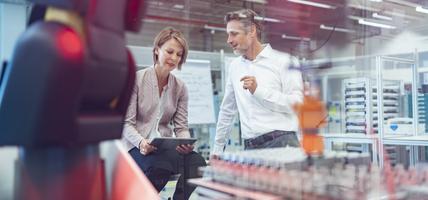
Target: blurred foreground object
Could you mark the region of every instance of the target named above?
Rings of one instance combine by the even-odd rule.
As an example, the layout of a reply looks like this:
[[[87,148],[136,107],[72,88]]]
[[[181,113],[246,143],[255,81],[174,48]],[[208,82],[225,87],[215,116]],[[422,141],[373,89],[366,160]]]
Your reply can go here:
[[[304,150],[307,154],[313,154],[318,155],[322,154],[324,148],[323,139],[318,133],[319,129],[325,127],[327,123],[327,112],[325,104],[319,99],[319,91],[317,87],[306,84],[305,85],[304,100],[302,104],[294,106],[299,118],[299,122],[302,133],[302,146]]]
[[[428,199],[428,165],[405,168],[400,164],[388,169],[382,169],[372,163],[369,153],[332,152],[326,151],[320,156],[308,156],[299,148],[278,148],[242,151],[231,153],[225,153],[210,162],[210,166],[203,169],[204,178],[189,180],[194,184],[200,187],[195,191],[205,199],[267,199],[271,200],[290,199],[304,199],[308,200],[327,199],[343,199],[350,200],[373,199]]]
[[[17,42],[12,56],[6,67],[0,87],[0,145],[10,145],[19,146],[19,156],[15,166],[15,199],[110,199],[106,190],[106,171],[103,160],[100,155],[99,141],[121,138],[122,125],[134,83],[136,67],[133,59],[126,46],[125,31],[139,31],[144,8],[144,0],[32,0],[33,6],[28,28],[20,37]],[[149,194],[157,194],[150,185],[145,188],[134,188]],[[128,196],[120,199],[132,199],[132,191]]]

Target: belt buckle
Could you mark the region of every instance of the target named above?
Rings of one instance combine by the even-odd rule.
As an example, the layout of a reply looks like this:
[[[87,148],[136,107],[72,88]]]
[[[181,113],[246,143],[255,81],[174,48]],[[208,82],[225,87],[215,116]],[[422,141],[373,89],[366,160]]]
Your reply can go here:
[[[252,139],[247,139],[246,138],[245,143],[247,146],[251,146],[253,144]]]
[[[267,141],[270,141],[275,139],[276,137],[277,139],[277,132],[272,132],[267,134],[266,133],[266,137]]]
[[[264,138],[262,137],[257,137],[251,140],[251,142],[252,145],[259,145],[263,143],[264,142]]]

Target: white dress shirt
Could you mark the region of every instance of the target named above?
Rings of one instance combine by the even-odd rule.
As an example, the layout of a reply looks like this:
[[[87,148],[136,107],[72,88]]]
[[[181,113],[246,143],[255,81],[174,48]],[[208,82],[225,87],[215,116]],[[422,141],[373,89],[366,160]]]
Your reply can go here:
[[[263,49],[256,57],[253,61],[248,60],[241,56],[233,60],[230,65],[223,101],[220,108],[214,145],[213,154],[217,155],[222,152],[232,128],[234,117],[238,111],[241,124],[242,139],[246,139],[253,138],[275,130],[294,131],[298,131],[298,119],[293,107],[296,104],[303,103],[303,84],[301,72],[299,70],[289,69],[290,65],[296,68],[299,66],[297,59],[287,54],[272,49],[270,45],[266,44]],[[245,76],[255,76],[257,84],[254,94],[243,88],[243,83],[239,80]]]

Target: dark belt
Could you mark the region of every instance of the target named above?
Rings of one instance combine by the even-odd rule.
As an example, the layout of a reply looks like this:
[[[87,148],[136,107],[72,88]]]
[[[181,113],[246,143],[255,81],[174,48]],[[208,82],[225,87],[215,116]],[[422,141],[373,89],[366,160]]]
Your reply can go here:
[[[245,146],[249,146],[260,145],[269,141],[271,141],[282,136],[290,134],[295,134],[295,132],[293,131],[280,131],[276,130],[256,137],[255,138],[245,139],[244,142]]]

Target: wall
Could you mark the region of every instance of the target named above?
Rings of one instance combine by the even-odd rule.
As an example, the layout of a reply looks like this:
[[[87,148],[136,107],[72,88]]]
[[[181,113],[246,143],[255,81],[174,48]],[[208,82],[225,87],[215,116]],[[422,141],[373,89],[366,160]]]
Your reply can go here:
[[[20,4],[0,4],[0,62],[10,58],[17,39],[20,35],[25,29],[26,25],[27,13],[27,6]]]
[[[10,58],[13,49],[16,41],[19,36],[25,28],[26,20],[26,5],[10,4],[6,4],[0,3],[0,68],[3,61]],[[18,151],[16,147],[0,147],[0,163],[2,163],[0,166],[0,199],[13,199],[14,172],[14,164],[16,159],[18,155]]]
[[[413,53],[416,48],[419,52],[424,51],[428,51],[428,37],[411,31],[405,31],[395,37],[391,40],[385,41],[380,48],[376,46],[376,42],[373,41],[371,47],[374,51],[372,52],[376,55],[390,55],[394,54]],[[376,38],[371,39],[376,41]]]

